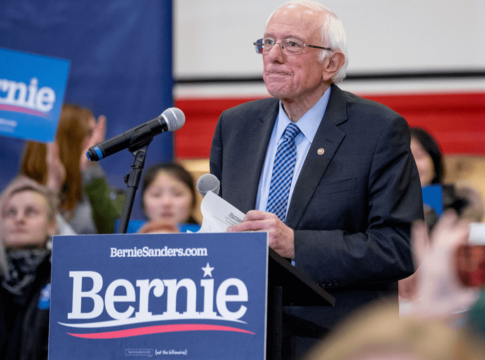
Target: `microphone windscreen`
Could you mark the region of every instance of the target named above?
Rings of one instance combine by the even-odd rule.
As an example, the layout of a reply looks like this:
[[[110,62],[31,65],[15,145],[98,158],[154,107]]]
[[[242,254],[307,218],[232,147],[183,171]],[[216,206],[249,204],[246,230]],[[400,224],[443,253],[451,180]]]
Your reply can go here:
[[[161,115],[165,120],[167,124],[168,130],[169,131],[175,131],[179,129],[184,125],[185,121],[185,116],[183,112],[179,109],[174,107],[172,108],[166,109]]]
[[[197,184],[197,190],[202,196],[203,197],[208,193],[206,192],[211,191],[218,195],[220,190],[220,182],[216,176],[211,174],[204,174],[198,179]]]

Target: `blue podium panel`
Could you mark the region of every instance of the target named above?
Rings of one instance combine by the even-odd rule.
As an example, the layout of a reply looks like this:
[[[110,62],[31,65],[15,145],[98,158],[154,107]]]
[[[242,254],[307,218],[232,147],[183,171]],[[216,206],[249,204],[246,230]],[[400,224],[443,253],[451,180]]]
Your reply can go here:
[[[268,239],[266,233],[211,234],[173,234],[56,236],[53,241],[52,286],[50,325],[49,359],[130,359],[182,357],[186,359],[265,359]]]
[[[47,142],[54,141],[65,91],[69,68],[69,61],[60,59],[14,51],[4,49],[0,49],[0,135],[4,135],[17,138]]]

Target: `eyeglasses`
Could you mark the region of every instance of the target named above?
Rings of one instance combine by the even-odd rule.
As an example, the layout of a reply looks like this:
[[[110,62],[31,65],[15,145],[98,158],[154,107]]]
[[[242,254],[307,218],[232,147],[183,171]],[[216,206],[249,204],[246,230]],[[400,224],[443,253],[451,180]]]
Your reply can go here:
[[[279,43],[274,40],[269,38],[259,39],[254,43],[257,54],[267,54],[270,52],[274,45],[279,44],[282,52],[286,55],[298,55],[302,53],[304,47],[315,48],[332,51],[331,48],[305,44],[299,40],[293,40],[287,39],[283,40]]]

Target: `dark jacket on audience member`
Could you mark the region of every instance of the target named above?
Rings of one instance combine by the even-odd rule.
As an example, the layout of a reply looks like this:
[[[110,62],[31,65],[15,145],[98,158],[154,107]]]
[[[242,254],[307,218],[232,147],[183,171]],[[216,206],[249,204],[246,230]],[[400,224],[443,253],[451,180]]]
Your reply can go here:
[[[2,278],[0,277],[0,359],[19,360],[30,359],[28,360],[47,359],[48,354],[49,318],[51,267],[50,256],[47,256],[39,266],[37,270],[35,280],[24,290],[22,295],[16,295],[11,293],[1,285]]]

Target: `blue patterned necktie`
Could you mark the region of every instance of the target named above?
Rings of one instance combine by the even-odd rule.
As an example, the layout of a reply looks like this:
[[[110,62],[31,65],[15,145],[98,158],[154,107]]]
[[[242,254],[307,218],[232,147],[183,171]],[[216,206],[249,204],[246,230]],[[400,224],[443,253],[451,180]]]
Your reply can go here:
[[[266,211],[277,215],[279,219],[285,222],[286,218],[286,210],[288,202],[288,198],[292,181],[294,168],[296,161],[296,150],[295,137],[300,133],[300,129],[294,123],[290,123],[286,128],[282,137],[283,139],[278,146],[274,162]]]

